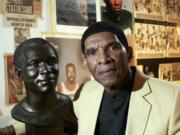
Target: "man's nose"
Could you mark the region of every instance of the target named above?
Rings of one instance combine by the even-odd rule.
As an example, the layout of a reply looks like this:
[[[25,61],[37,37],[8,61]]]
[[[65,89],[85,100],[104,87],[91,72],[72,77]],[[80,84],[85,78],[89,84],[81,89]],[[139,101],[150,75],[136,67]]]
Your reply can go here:
[[[101,49],[100,51],[99,49],[97,60],[99,65],[100,64],[107,64],[109,62],[110,56],[109,55],[105,50]]]
[[[117,5],[119,5],[120,1],[118,0],[114,0],[114,3]]]

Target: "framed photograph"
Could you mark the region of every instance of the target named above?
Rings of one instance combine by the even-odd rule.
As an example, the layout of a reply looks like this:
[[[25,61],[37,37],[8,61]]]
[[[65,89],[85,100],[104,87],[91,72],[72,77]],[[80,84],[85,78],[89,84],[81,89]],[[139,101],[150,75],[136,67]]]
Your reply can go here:
[[[168,26],[166,27],[167,37],[167,57],[180,57],[180,37],[178,33],[177,28],[172,26]]]
[[[33,6],[34,0],[6,0],[5,9],[6,9],[4,13],[4,22],[5,26],[25,28],[23,27],[36,27],[37,25],[37,15],[34,14],[34,8]]]
[[[163,80],[172,81],[172,64],[168,63],[164,64],[159,64],[159,78]]]
[[[96,1],[94,0],[55,0],[56,14],[56,24],[60,25],[77,26],[87,26],[95,22],[96,22]]]
[[[81,36],[79,35],[73,35],[62,33],[55,33],[57,34],[49,33],[43,33],[42,36],[54,46],[58,53],[59,61],[59,78],[56,89],[57,91],[68,95],[73,99],[76,92],[81,85],[82,85],[87,81],[91,79],[91,75],[88,70],[85,63],[82,52],[81,53],[80,40]]]
[[[123,30],[126,35],[132,35],[133,33],[133,4],[132,6],[133,0],[121,0],[117,2],[109,0],[100,0],[101,17],[101,20],[113,23],[119,27],[119,28]]]
[[[136,57],[139,58],[147,58],[148,56],[151,57],[151,55],[148,55],[147,51],[148,52],[149,41],[148,43],[148,28],[147,24],[143,23],[135,23],[135,32],[134,37],[135,41]]]
[[[23,82],[21,81],[17,78],[16,77],[13,64],[13,55],[11,54],[6,54],[4,55],[5,63],[5,67],[6,75],[5,73],[6,80],[5,78],[6,82],[6,94],[7,100],[6,100],[8,105],[13,104],[21,100],[25,95],[25,90]]]
[[[180,82],[180,63],[173,63],[172,66],[172,81],[175,82]]]
[[[134,0],[134,16],[137,18],[143,19],[154,20],[164,21],[165,19],[165,0]]]
[[[148,35],[149,45],[147,49],[147,53],[151,55],[151,58],[161,58],[166,56],[166,35],[165,26],[158,25],[152,24],[148,24]]]
[[[15,46],[17,46],[22,42],[26,40],[30,37],[30,28],[14,28],[14,32]]]
[[[180,1],[178,0],[166,0],[166,6],[167,4],[166,9],[166,20],[167,22],[180,23]]]
[[[143,66],[143,72],[147,75],[151,77],[159,78],[158,71],[159,65],[157,64],[146,64],[144,65]]]

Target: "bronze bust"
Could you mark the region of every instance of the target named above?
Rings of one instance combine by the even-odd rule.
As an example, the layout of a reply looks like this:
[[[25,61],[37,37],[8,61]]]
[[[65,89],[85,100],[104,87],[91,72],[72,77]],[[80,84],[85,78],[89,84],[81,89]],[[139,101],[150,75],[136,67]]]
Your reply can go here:
[[[25,41],[20,44],[16,49],[14,55],[14,63],[16,76],[23,81],[26,89],[26,97],[22,100],[13,108],[11,113],[13,118],[26,124],[26,135],[64,135],[64,129],[68,129],[68,131],[75,131],[77,125],[75,116],[73,110],[72,102],[69,97],[62,94],[55,93],[55,89],[58,78],[59,73],[58,64],[58,58],[57,54],[55,50],[49,42],[41,38],[33,38]]]

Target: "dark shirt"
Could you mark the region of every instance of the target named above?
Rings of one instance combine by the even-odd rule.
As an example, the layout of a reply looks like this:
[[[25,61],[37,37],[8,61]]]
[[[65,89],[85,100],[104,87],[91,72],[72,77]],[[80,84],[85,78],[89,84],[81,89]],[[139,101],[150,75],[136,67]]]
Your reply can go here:
[[[104,92],[103,97],[100,108],[96,126],[95,135],[125,135],[126,127],[128,112],[130,97],[132,89],[133,84],[134,72],[133,73],[133,77],[131,77],[125,87],[124,87],[120,90],[118,94],[114,95],[111,94],[105,91]]]

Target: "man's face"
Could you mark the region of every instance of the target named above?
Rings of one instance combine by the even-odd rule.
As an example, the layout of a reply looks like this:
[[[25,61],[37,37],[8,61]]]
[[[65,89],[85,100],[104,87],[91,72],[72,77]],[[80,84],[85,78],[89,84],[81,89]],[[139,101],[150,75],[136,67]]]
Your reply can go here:
[[[120,11],[122,8],[122,0],[108,0],[108,4],[110,4],[111,9],[115,12],[120,12]]]
[[[128,67],[128,63],[126,51],[124,46],[118,40],[114,34],[110,32],[99,32],[88,37],[85,41],[85,48],[84,53],[85,51],[85,57],[87,64],[88,67],[90,71],[96,80],[102,84],[105,88],[105,89],[109,89],[109,90],[117,88],[122,85],[125,77],[129,68]]]
[[[75,81],[75,77],[76,75],[75,70],[73,66],[68,66],[66,70],[67,81],[70,83],[74,83]]]
[[[24,68],[22,70],[22,80],[23,80],[26,87],[30,92],[35,93],[41,94],[50,92],[50,91],[54,90],[55,87],[57,82],[59,72],[58,69],[58,60],[56,55],[52,48],[45,46],[38,46],[36,47],[29,47],[29,48],[25,50],[24,55],[25,53],[26,60],[24,64]]]

